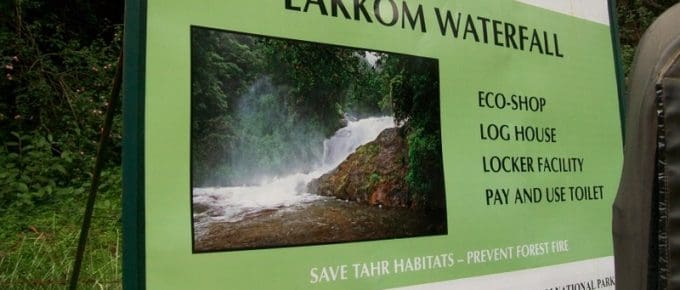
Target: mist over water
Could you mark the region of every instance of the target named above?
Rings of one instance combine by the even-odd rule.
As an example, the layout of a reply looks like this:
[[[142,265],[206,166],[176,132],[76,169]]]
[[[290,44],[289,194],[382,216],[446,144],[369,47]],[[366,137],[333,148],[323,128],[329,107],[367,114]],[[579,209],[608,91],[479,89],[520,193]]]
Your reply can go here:
[[[250,186],[214,187],[193,188],[194,220],[198,229],[214,221],[236,222],[243,219],[249,215],[263,210],[283,208],[308,203],[325,197],[314,195],[306,192],[307,183],[334,169],[360,146],[374,140],[384,130],[395,126],[393,117],[372,117],[354,121],[348,121],[347,126],[340,129],[331,137],[323,141],[323,154],[320,160],[313,161],[309,165],[310,171],[302,171],[294,170],[275,178]]]
[[[213,186],[236,186],[260,184],[265,180],[271,180],[275,177],[286,175],[292,170],[296,172],[310,171],[314,162],[319,160],[322,154],[322,142],[324,135],[318,127],[300,120],[304,116],[296,116],[295,110],[288,105],[285,96],[290,94],[289,87],[282,85],[275,85],[270,78],[265,76],[255,81],[235,105],[235,111],[231,124],[236,136],[227,155],[227,161],[218,171],[215,180],[208,185]]]

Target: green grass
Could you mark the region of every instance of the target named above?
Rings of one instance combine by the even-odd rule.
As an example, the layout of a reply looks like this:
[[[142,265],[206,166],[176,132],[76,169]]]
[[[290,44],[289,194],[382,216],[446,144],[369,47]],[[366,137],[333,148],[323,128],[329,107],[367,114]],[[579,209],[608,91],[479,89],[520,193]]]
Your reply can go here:
[[[85,205],[85,195],[68,200],[52,201],[28,207],[18,208],[0,209],[0,289],[64,289],[68,286],[78,241]],[[121,289],[122,242],[120,189],[114,183],[104,190],[98,196],[80,276],[78,289]]]

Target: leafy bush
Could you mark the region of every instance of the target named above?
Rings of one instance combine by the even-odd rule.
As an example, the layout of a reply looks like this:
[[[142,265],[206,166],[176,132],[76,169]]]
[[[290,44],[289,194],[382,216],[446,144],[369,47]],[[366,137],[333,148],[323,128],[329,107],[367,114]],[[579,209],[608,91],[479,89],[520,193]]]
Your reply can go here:
[[[0,208],[17,206],[26,208],[57,197],[73,197],[84,191],[92,167],[115,68],[115,64],[121,41],[121,26],[112,24],[109,20],[118,17],[117,23],[122,22],[122,1],[80,3],[83,5],[66,5],[56,1],[26,0],[1,4],[0,19],[0,68],[4,72],[0,77],[0,145]],[[117,115],[112,136],[112,148],[109,152],[110,161],[106,167],[120,165],[121,118]],[[119,9],[109,9],[118,5]]]
[[[72,179],[75,173],[84,174],[74,158],[75,154],[69,151],[58,151],[52,146],[53,139],[51,135],[44,137],[35,132],[28,132],[22,135],[16,132],[9,133],[15,140],[6,141],[0,149],[0,163],[4,167],[0,171],[0,206],[4,207],[11,203],[20,206],[25,206],[56,197],[63,197],[82,192],[84,188],[76,188]]]
[[[391,76],[385,79],[389,88],[396,120],[405,123],[403,128],[409,146],[407,181],[411,194],[411,198],[415,206],[440,209],[444,209],[444,187],[442,158],[441,154],[439,82],[438,64],[435,60],[392,55],[386,58],[384,65],[385,74]]]
[[[416,205],[426,207],[444,207],[442,198],[444,194],[443,181],[441,151],[441,141],[438,135],[430,134],[419,128],[410,132],[407,137],[407,141],[409,150],[408,155],[409,169],[406,176],[406,180],[412,195],[412,200]]]

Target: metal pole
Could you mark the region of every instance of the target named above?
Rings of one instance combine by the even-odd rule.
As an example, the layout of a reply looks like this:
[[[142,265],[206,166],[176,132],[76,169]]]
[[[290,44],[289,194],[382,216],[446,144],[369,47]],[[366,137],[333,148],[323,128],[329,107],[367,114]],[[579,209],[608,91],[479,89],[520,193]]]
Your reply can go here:
[[[69,290],[76,290],[81,269],[82,261],[88,236],[95,204],[96,196],[99,187],[101,171],[105,160],[105,152],[112,126],[114,111],[117,106],[121,89],[122,77],[122,70],[123,54],[121,50],[116,67],[116,71],[111,92],[108,103],[104,124],[102,129],[98,146],[94,170],[93,174],[83,222],[81,229],[78,246],[71,276]]]

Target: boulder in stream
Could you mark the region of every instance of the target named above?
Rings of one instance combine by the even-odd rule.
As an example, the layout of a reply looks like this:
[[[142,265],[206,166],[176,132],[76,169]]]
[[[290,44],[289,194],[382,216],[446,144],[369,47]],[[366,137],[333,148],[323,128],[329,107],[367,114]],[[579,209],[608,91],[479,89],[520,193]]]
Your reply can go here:
[[[407,207],[411,205],[408,186],[405,180],[408,167],[408,150],[406,140],[401,136],[398,128],[391,128],[383,130],[375,140],[361,146],[336,168],[309,183],[307,190],[318,195],[331,196],[344,200],[348,200],[375,205],[380,205],[390,207]]]

